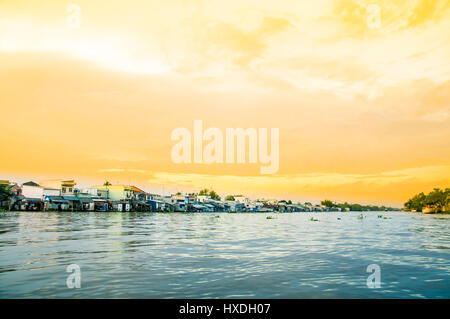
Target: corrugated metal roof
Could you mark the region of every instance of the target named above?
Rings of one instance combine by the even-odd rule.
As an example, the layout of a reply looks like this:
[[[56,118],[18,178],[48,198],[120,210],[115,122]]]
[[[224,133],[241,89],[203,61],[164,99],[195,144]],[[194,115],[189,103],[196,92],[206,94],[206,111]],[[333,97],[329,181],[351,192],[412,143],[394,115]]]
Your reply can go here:
[[[78,200],[80,199],[75,196],[64,196],[62,197],[66,200],[73,201],[80,201]]]

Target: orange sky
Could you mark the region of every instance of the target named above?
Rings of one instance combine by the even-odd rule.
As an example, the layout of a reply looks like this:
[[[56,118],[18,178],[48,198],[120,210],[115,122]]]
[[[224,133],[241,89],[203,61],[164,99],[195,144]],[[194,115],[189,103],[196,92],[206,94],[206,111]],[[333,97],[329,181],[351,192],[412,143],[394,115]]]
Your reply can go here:
[[[74,178],[83,185],[105,181],[135,184],[150,191],[190,191],[210,186],[223,195],[241,193],[256,197],[310,200],[328,199],[399,205],[414,193],[450,185],[450,1],[434,0],[397,1],[393,0],[236,1],[52,0],[0,0],[0,143],[2,154],[0,161],[0,179]],[[204,126],[222,128],[276,127],[280,129],[280,169],[275,175],[260,175],[259,164],[174,164],[171,160],[171,131],[179,126],[191,129],[195,119],[203,120]],[[367,22],[369,4],[377,4],[381,10],[380,28],[370,28]],[[73,28],[67,21],[71,14],[66,8],[73,3],[81,7],[80,28]]]

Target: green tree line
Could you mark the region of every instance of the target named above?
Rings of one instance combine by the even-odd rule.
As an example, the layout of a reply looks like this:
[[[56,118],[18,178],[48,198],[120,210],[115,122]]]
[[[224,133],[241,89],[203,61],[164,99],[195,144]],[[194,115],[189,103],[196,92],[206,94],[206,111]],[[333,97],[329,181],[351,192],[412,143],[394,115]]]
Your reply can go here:
[[[341,210],[346,210],[347,208],[351,211],[376,211],[395,210],[399,210],[399,209],[391,207],[384,206],[368,205],[363,205],[355,203],[337,203],[327,199],[322,201],[321,200],[321,205],[325,206],[329,208],[341,208]]]
[[[434,209],[438,212],[445,212],[449,211],[450,201],[450,188],[446,188],[444,191],[439,188],[434,188],[431,192],[426,195],[422,192],[415,195],[406,202],[405,202],[404,206],[406,210],[413,211],[421,212],[426,206],[430,207]]]

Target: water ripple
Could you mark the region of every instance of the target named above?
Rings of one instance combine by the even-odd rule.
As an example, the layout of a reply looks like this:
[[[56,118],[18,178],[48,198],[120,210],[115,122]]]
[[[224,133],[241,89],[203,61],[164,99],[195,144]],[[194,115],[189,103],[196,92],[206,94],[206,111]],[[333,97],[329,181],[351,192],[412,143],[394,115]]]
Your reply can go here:
[[[396,212],[366,212],[363,219],[358,219],[359,213],[234,214],[80,213],[9,212],[0,214],[0,298],[28,298],[32,297],[65,298],[324,298],[450,298],[450,216],[435,216]],[[80,289],[68,289],[66,285],[67,276],[66,267],[74,263],[81,267],[82,285]],[[366,267],[372,263],[381,266],[381,289],[368,289]],[[311,216],[318,220],[311,223]],[[388,219],[377,218],[381,214]],[[268,220],[267,215],[276,217]]]

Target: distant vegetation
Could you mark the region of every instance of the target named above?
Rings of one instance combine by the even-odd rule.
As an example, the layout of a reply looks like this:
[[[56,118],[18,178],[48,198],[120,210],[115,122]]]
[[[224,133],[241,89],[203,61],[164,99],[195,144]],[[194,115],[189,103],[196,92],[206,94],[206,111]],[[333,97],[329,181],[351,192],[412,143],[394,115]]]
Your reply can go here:
[[[337,203],[330,200],[323,200],[322,202],[321,200],[321,205],[328,207],[329,209],[336,208],[340,208],[341,210],[360,211],[387,211],[385,210],[392,211],[399,210],[401,209],[390,207],[384,206],[366,205],[345,203]]]
[[[205,188],[205,189],[200,190],[199,195],[211,196],[209,197],[214,200],[220,201],[221,198],[220,197],[214,190],[209,190]]]
[[[5,212],[4,206],[5,208],[7,205],[9,210],[11,204],[10,199],[12,199],[14,195],[13,194],[9,189],[10,188],[6,185],[0,185],[0,212]],[[6,206],[5,204],[6,202]]]
[[[5,185],[0,185],[0,202],[9,200],[13,195],[11,191],[7,188],[9,187]]]
[[[450,212],[450,188],[446,188],[444,191],[438,188],[434,188],[431,192],[426,195],[422,192],[417,194],[407,201],[404,205],[405,209],[409,211],[413,211],[422,212],[426,208],[433,210],[435,212]]]

